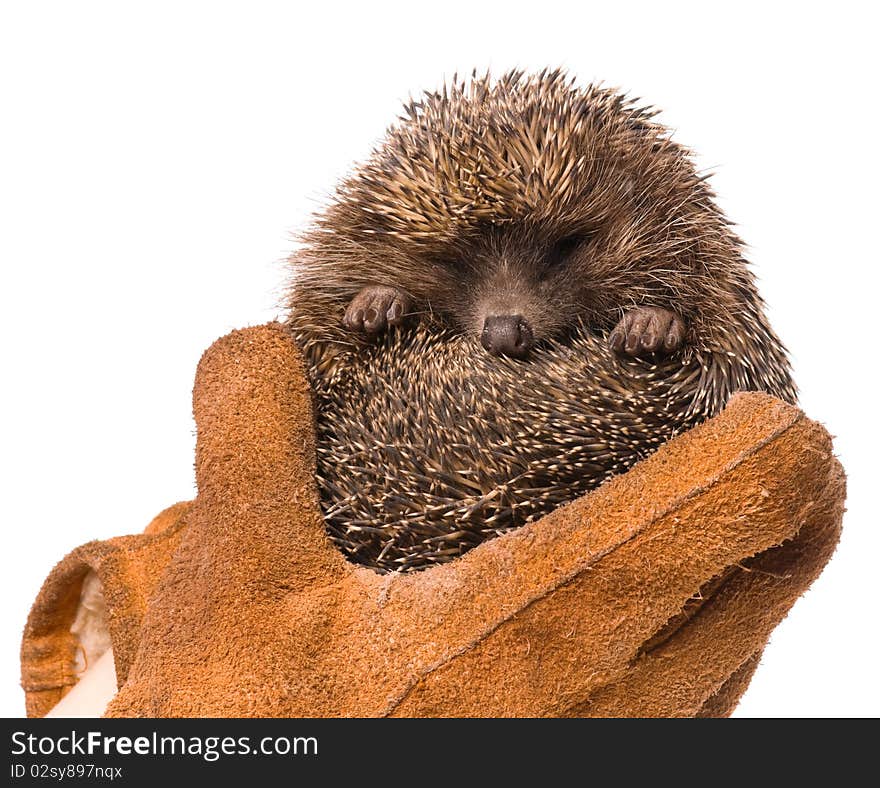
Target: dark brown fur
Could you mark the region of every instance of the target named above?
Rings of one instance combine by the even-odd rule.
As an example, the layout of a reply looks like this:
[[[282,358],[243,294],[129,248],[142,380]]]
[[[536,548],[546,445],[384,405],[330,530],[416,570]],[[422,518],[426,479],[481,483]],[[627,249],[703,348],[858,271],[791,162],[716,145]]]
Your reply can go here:
[[[496,363],[503,371],[531,361],[487,360],[478,342],[487,315],[521,314],[530,326],[542,364],[578,364],[566,346],[594,353],[588,364],[597,390],[631,389],[638,375],[621,375],[621,360],[591,349],[598,338],[620,353],[644,358],[644,373],[676,380],[675,403],[655,432],[664,436],[716,413],[735,390],[764,390],[792,402],[796,397],[784,349],[769,326],[740,244],[683,147],[645,110],[614,91],[592,86],[580,90],[558,71],[529,77],[514,72],[493,83],[488,77],[455,84],[413,103],[369,160],[340,185],[337,196],[304,237],[303,247],[293,258],[295,274],[290,300],[290,326],[308,358],[319,399],[319,427],[328,441],[361,439],[382,446],[400,439],[400,431],[374,414],[365,426],[363,394],[387,353],[404,353],[407,343],[424,351],[440,336],[483,364]],[[342,468],[338,453],[320,457],[326,509],[336,511],[335,537],[359,541],[349,553],[371,564],[407,526],[402,509],[388,515],[377,502],[388,489],[362,493],[365,473]],[[376,529],[371,548],[345,524],[346,508],[337,504],[356,495],[371,495]],[[401,306],[411,327],[363,330],[371,296],[361,291],[379,286],[390,304],[400,295],[391,323],[403,322]],[[587,488],[646,453],[648,432],[588,480]],[[416,387],[404,404],[414,422],[425,417]],[[512,439],[504,408],[497,408],[491,430]],[[409,518],[418,520],[419,488],[408,477]],[[502,377],[487,370],[485,397],[499,397]],[[426,562],[407,559],[394,564],[396,546],[382,568],[409,568]],[[598,421],[584,390],[582,424]],[[394,400],[393,379],[370,396]],[[456,432],[441,414],[426,414],[440,423],[438,435]],[[480,465],[480,447],[475,437],[470,440],[469,461]],[[543,434],[545,456],[553,456],[553,432]],[[651,396],[669,399],[669,384],[651,388]],[[445,464],[442,441],[431,449],[440,468]],[[537,512],[525,512],[504,522],[512,528]],[[455,516],[446,516],[447,534],[461,530]],[[422,361],[415,351],[406,360],[417,371]],[[345,313],[358,297],[366,311]],[[466,376],[459,376],[447,395],[455,396]],[[466,429],[455,439],[468,442]],[[591,384],[575,372],[581,386]]]

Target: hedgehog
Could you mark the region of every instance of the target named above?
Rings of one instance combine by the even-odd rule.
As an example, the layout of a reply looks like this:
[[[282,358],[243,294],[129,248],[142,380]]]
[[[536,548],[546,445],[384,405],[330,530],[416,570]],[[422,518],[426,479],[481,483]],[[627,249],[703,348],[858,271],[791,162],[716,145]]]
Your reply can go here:
[[[785,348],[769,325],[740,241],[687,150],[655,119],[658,111],[603,85],[580,86],[559,70],[454,79],[440,90],[411,101],[369,158],[340,184],[293,254],[287,325],[303,352],[316,401],[317,479],[328,534],[350,560],[380,572],[417,570],[450,560],[484,541],[536,520],[632,466],[675,435],[718,413],[736,390],[764,391],[791,403],[797,399]]]

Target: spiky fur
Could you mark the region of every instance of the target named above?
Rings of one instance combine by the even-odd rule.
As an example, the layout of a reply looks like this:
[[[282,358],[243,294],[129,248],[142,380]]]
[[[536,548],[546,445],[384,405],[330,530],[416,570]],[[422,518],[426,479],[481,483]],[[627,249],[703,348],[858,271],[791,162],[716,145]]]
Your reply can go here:
[[[735,390],[764,390],[792,402],[796,396],[784,349],[771,329],[737,239],[686,151],[654,118],[655,112],[603,87],[580,88],[559,71],[527,76],[515,71],[494,82],[487,76],[453,84],[411,103],[370,159],[340,185],[335,199],[316,220],[294,262],[289,325],[307,355],[319,405],[319,476],[331,533],[355,559],[382,568],[411,568],[456,554],[498,528],[513,527],[577,495],[630,464],[677,431],[718,412]],[[681,314],[689,328],[685,347],[668,360],[622,361],[603,349],[608,333],[627,310],[640,305],[660,306]],[[382,284],[402,289],[413,299],[421,327],[396,331],[376,344],[341,327],[345,307],[363,287]],[[476,341],[487,311],[500,308],[524,313],[544,347],[524,363],[488,357]],[[517,481],[533,462],[542,467],[538,486],[567,490],[549,496]],[[501,485],[504,489],[502,512],[466,508]],[[469,481],[445,486],[441,504],[433,504],[437,473]],[[562,261],[554,259],[554,248],[572,237],[578,241]],[[620,422],[642,424],[619,443]],[[594,462],[588,455],[593,444],[601,458]],[[503,443],[508,460],[496,461]]]

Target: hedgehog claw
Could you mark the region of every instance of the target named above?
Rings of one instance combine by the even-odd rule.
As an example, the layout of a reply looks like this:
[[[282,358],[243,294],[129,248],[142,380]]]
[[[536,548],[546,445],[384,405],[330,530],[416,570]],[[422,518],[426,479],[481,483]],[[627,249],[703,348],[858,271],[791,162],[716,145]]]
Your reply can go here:
[[[658,307],[639,307],[626,313],[609,336],[609,344],[612,350],[620,354],[631,356],[640,356],[658,352],[669,354],[678,349],[684,341],[685,333],[685,325],[682,318],[669,310]]]
[[[342,322],[346,328],[371,335],[376,335],[389,326],[396,326],[401,324],[411,304],[409,296],[396,288],[385,286],[369,286],[364,288],[356,295],[347,308]]]

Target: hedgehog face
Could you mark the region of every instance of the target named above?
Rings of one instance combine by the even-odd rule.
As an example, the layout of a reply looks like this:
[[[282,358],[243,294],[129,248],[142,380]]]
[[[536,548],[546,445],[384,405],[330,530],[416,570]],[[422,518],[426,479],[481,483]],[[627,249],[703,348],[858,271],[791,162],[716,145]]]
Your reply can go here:
[[[437,288],[431,308],[455,328],[479,338],[484,348],[492,354],[523,358],[535,344],[543,339],[559,338],[592,308],[587,275],[593,234],[584,231],[562,235],[533,228],[498,227],[488,226],[480,229],[458,247],[457,256],[443,260],[440,265],[445,269],[442,281],[456,280],[460,285],[451,293]]]

